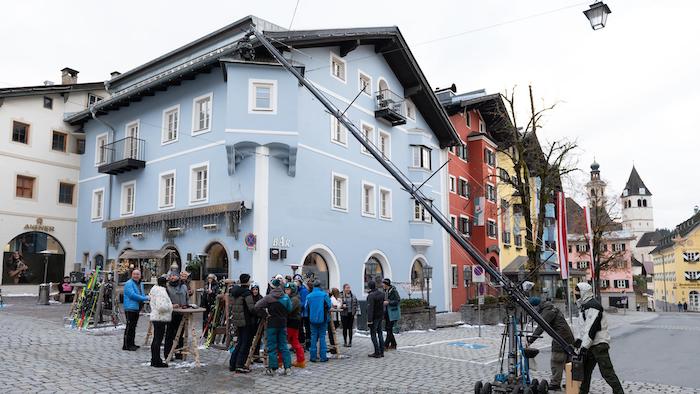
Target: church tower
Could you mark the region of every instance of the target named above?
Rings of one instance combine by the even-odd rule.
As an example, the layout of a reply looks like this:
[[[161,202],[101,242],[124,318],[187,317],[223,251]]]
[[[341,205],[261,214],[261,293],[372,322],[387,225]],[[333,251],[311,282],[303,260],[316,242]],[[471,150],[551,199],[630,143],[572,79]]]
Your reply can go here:
[[[652,195],[650,191],[646,186],[639,175],[635,167],[633,166],[631,173],[621,196],[622,206],[623,229],[629,230],[639,240],[644,233],[655,231],[653,216]]]
[[[600,178],[600,165],[595,161],[591,164],[590,181],[585,185],[587,190],[588,195],[589,207],[593,207],[596,206],[605,208],[606,198],[605,193],[607,184]]]

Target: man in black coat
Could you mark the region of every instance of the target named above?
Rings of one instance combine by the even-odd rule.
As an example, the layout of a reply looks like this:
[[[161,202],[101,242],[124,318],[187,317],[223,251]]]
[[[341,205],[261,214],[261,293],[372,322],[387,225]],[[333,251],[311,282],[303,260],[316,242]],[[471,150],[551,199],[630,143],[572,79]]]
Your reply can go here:
[[[370,357],[379,358],[384,356],[384,343],[382,329],[382,324],[384,316],[384,303],[385,297],[384,292],[377,289],[376,281],[371,280],[368,284],[369,293],[367,297],[367,316],[371,339],[374,347],[374,353],[367,355]]]
[[[562,312],[549,301],[541,302],[540,297],[530,297],[529,301],[532,306],[538,308],[538,312],[545,321],[568,343],[573,345],[575,340],[572,331],[565,318]],[[552,340],[551,351],[551,370],[552,376],[550,382],[549,391],[555,391],[560,390],[563,371],[568,360],[568,355],[557,341]],[[528,339],[529,344],[533,343],[543,333],[544,329],[539,325]]]

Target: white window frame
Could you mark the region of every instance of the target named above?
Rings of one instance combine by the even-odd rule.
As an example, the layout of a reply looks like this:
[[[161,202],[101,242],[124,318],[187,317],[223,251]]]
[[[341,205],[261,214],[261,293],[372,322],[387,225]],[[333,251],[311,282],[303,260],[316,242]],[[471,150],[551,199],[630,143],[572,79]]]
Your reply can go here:
[[[361,216],[375,218],[377,217],[377,189],[375,184],[363,180],[361,183],[362,184],[361,195]],[[366,194],[366,189],[370,189],[370,195],[368,196]],[[367,204],[370,210],[365,210]],[[368,197],[371,201],[367,201]]]
[[[456,194],[457,190],[457,181],[455,176],[451,175],[449,175],[449,189],[450,193]]]
[[[486,183],[486,196],[485,196],[487,201],[494,203],[497,201],[497,190],[495,185],[490,183]],[[491,190],[491,193],[488,192]],[[492,197],[494,198],[489,198]]]
[[[470,111],[465,111],[465,123],[467,128],[471,128],[471,115]]]
[[[101,139],[104,139],[105,143],[103,144],[105,145],[109,144],[109,137],[108,133],[103,133],[96,136],[95,145],[95,167],[97,167],[107,162],[107,158],[106,155],[100,160],[101,147],[100,142]]]
[[[259,79],[249,79],[249,83],[248,92],[249,92],[248,109],[248,114],[262,114],[273,115],[277,114],[277,80]],[[265,86],[270,88],[270,108],[258,108],[256,99],[257,87]]]
[[[331,51],[330,54],[330,61],[329,59],[330,68],[329,66],[330,71],[330,75],[335,79],[345,84],[347,84],[347,62],[339,56]],[[342,79],[334,74],[334,70],[333,63],[334,61],[338,61],[338,62],[343,64],[343,74],[344,74]]]
[[[331,138],[331,142],[346,148],[348,147],[348,130],[334,115],[329,115],[331,124],[330,123]],[[339,130],[340,132],[340,137],[345,141],[340,141],[336,139],[336,135]]]
[[[450,217],[450,223],[452,227],[452,228],[456,230],[458,227],[458,221],[457,216],[453,215],[449,215]]]
[[[91,202],[91,221],[93,222],[102,221],[104,217],[104,198],[105,188],[92,189]],[[96,196],[99,192],[101,195],[99,201],[100,206],[99,215],[96,215]]]
[[[495,168],[497,165],[496,153],[491,149],[487,148],[484,149],[490,153],[487,155],[493,157],[493,164],[489,163],[489,159],[485,160],[488,167],[491,168]]]
[[[193,98],[192,113],[192,122],[191,135],[194,136],[200,135],[211,131],[213,120],[213,92],[209,92],[209,93]],[[197,102],[203,100],[208,98],[210,103],[209,108],[209,122],[207,127],[203,129],[196,129],[199,122],[198,115],[197,106]]]
[[[459,271],[457,265],[453,264],[451,264],[451,289],[455,289],[459,287]]]
[[[391,189],[386,188],[382,187],[379,187],[379,196],[378,213],[380,220],[388,220],[388,221],[392,220],[393,214],[393,206],[392,193]],[[383,195],[387,195],[387,207],[388,215],[384,215],[382,211]]]
[[[180,132],[181,117],[180,104],[173,106],[169,107],[163,110],[162,118],[163,125],[162,130],[161,141],[161,145],[165,145],[173,143],[178,141]],[[173,130],[175,137],[172,139],[167,139],[170,131],[168,128],[168,115],[173,112],[175,112],[177,117],[175,129]]]
[[[368,142],[372,145],[376,146],[376,128],[375,126],[365,122],[361,122],[361,130],[362,134]],[[371,153],[363,146],[365,145],[361,145],[361,152],[366,155],[371,156]],[[368,138],[365,134],[366,127],[371,129],[371,133],[369,137]]]
[[[332,172],[331,175],[331,209],[336,211],[348,213],[349,211],[349,197],[348,193],[349,187],[349,177],[340,173]],[[336,206],[335,201],[335,182],[336,178],[344,180],[344,186],[341,191],[344,194],[341,196],[342,204],[341,206]]]
[[[189,166],[189,205],[199,205],[208,203],[209,199],[209,194],[211,178],[210,165],[208,161],[207,162],[197,163]],[[195,170],[198,170],[202,168],[206,168],[206,180],[205,197],[199,200],[195,199],[196,194],[195,183],[196,181],[194,175]]]
[[[614,288],[620,289],[622,288],[626,289],[627,287],[626,280],[622,279],[615,279]]]
[[[406,111],[406,115],[408,119],[415,121],[416,119],[416,113],[417,109],[415,105],[410,99],[406,99],[405,101]]]
[[[416,169],[420,170],[431,171],[432,165],[432,149],[424,145],[417,144],[419,145],[410,145],[411,150],[410,155],[411,153],[411,169]],[[428,167],[422,165],[426,150],[428,151]],[[419,155],[419,162],[415,162],[416,156],[415,151],[418,150],[420,154]]]
[[[457,225],[456,229],[461,234],[465,236],[471,236],[471,231],[470,218],[469,216],[460,214]],[[461,231],[459,229],[460,223],[462,219],[466,219],[467,225],[466,227],[463,227]]]
[[[461,176],[458,178],[458,182],[456,186],[456,191],[459,197],[466,199],[469,199],[469,194],[466,190],[470,189],[469,188],[469,183],[467,179]],[[462,188],[462,193],[459,193],[459,181],[464,181],[465,187]]]
[[[369,97],[372,97],[372,87],[373,89],[372,81],[372,77],[368,74],[358,69],[358,90],[362,91],[363,93]],[[369,81],[366,92],[363,88],[362,81],[362,77],[366,77]]]
[[[498,235],[498,228],[497,223],[495,220],[489,219],[487,220],[486,233],[488,238],[491,239],[497,239]],[[492,236],[490,235],[488,230],[489,228],[489,224],[493,224],[493,228],[495,228],[495,234]]]
[[[380,151],[384,156],[385,158],[390,159],[391,159],[391,134],[385,130],[379,129],[378,133],[377,134],[377,145]],[[382,148],[381,140],[382,136],[386,137],[387,145],[386,143],[387,148],[385,152]]]
[[[414,199],[412,199],[414,203],[412,207],[413,211],[412,222],[417,223],[421,223],[432,224],[433,220],[432,216],[429,211],[426,210],[424,206]],[[421,217],[416,217],[416,208],[419,208],[419,214]],[[432,200],[428,200],[432,205],[433,201]]]
[[[121,184],[120,210],[120,216],[125,217],[129,216],[133,216],[135,212],[136,196],[136,181],[128,181]],[[128,194],[126,192],[127,188],[132,188],[131,199],[131,209],[130,211],[127,209],[129,204],[128,198]]]
[[[172,170],[166,171],[159,174],[158,200],[158,210],[165,210],[174,209],[176,205],[177,177],[176,170],[174,169]],[[172,201],[170,205],[164,205],[165,191],[165,177],[170,177],[168,176],[172,176],[173,181],[172,194]]]

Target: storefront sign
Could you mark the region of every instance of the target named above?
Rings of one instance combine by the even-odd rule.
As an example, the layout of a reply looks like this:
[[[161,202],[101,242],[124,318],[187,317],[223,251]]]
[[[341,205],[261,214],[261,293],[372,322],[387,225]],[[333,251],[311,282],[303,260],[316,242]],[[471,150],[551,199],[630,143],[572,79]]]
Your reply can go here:
[[[686,271],[685,274],[685,279],[688,280],[695,281],[700,280],[700,271]]]
[[[25,230],[39,231],[46,232],[51,232],[55,231],[55,227],[53,226],[43,225],[43,218],[37,218],[36,220],[36,224],[26,224],[24,227]]]
[[[281,237],[277,237],[273,238],[272,245],[273,248],[290,248],[291,246],[291,240],[288,238],[284,236],[279,236]]]

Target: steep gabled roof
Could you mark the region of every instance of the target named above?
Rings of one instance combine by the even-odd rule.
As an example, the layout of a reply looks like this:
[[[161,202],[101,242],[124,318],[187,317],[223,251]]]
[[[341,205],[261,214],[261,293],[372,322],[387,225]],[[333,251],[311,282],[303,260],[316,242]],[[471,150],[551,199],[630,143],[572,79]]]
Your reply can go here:
[[[635,167],[633,166],[631,173],[624,189],[627,191],[627,196],[650,196],[652,195],[650,191],[646,186],[639,175]],[[640,192],[641,189],[644,192]],[[625,195],[623,192],[623,198]]]
[[[74,92],[98,90],[104,90],[105,88],[103,82],[96,82],[92,83],[69,84],[63,85],[44,85],[21,87],[0,88],[0,98],[11,97],[15,97],[52,94],[62,94]]]
[[[658,230],[657,231],[649,232],[643,234],[640,238],[635,247],[644,247],[655,246],[659,240],[663,238],[665,234]]]
[[[664,237],[658,241],[658,246],[649,253],[656,253],[674,245],[676,240],[682,239],[688,235],[697,228],[700,227],[700,210],[688,219],[676,226],[676,228],[668,235]]]
[[[486,94],[484,90],[480,90],[458,94],[451,94],[454,93],[450,88],[437,91],[437,93],[441,103],[449,115],[460,113],[465,110],[478,110],[482,117],[486,123],[486,129],[489,134],[494,134],[501,133],[505,130],[511,130],[512,126],[511,120],[500,93],[490,94]]]

